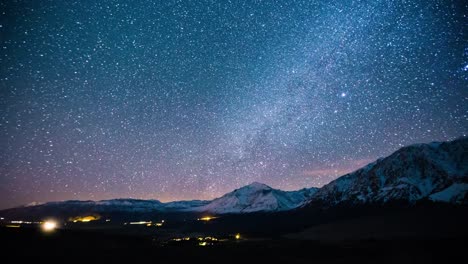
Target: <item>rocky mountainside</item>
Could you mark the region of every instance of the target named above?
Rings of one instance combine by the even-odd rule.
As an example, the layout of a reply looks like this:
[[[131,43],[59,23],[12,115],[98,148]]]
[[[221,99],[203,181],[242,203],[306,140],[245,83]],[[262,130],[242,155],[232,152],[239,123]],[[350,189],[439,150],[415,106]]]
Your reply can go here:
[[[344,202],[353,204],[382,203],[393,201],[408,202],[412,203],[422,199],[427,199],[435,201],[457,203],[467,203],[468,181],[468,138],[464,138],[449,142],[436,142],[428,144],[418,144],[402,148],[389,156],[378,160],[352,173],[343,176],[322,187],[308,202],[318,202],[327,206],[332,206]]]

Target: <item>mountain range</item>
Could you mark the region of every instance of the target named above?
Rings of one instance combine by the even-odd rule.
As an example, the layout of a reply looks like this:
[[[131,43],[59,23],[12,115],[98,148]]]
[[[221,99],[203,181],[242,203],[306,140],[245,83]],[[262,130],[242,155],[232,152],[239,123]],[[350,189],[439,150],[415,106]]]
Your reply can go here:
[[[426,199],[439,202],[462,203],[468,203],[468,138],[462,138],[449,142],[435,142],[428,144],[418,144],[404,147],[387,157],[378,160],[356,171],[343,176],[324,186],[312,197],[312,201],[319,202],[328,206],[332,206],[341,203],[363,204],[374,203],[385,203],[395,201],[413,203],[417,201]]]
[[[385,158],[381,158],[356,171],[340,177],[321,188],[306,188],[295,191],[284,191],[272,188],[264,184],[255,182],[226,194],[219,198],[209,201],[179,201],[164,203],[157,200],[120,199],[97,201],[74,201],[52,202],[42,204],[19,207],[0,211],[0,216],[9,215],[41,215],[60,212],[72,215],[87,212],[92,212],[98,214],[116,212],[148,213],[152,212],[171,213],[191,213],[236,214],[258,212],[272,212],[285,211],[310,206],[332,207],[341,204],[361,205],[370,204],[380,204],[394,202],[413,204],[422,200],[437,202],[460,204],[468,204],[468,138],[464,137],[450,142],[435,142],[427,144],[417,144],[402,148]]]

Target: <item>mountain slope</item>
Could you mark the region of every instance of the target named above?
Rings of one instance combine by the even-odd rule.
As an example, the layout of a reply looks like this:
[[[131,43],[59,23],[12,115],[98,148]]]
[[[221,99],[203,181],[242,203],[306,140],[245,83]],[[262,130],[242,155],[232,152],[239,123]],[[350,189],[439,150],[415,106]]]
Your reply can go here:
[[[64,218],[75,216],[94,214],[102,215],[117,214],[121,214],[137,216],[139,214],[170,213],[194,213],[198,214],[202,212],[219,213],[241,213],[263,211],[282,211],[295,208],[307,201],[316,190],[316,188],[297,190],[299,191],[285,191],[277,190],[263,184],[258,183],[254,183],[227,194],[220,198],[210,201],[202,201],[198,200],[186,201],[178,201],[163,203],[157,200],[121,199],[117,199],[97,201],[79,201],[75,200],[56,202],[50,202],[42,204],[34,204],[0,211],[2,217],[23,217],[34,216],[38,217],[49,216],[60,216]]]
[[[89,201],[79,201],[75,200],[55,202],[50,202],[42,204],[36,204],[8,209],[0,211],[0,216],[10,219],[40,219],[44,217],[57,217],[61,219],[65,219],[72,217],[87,215],[124,215],[138,218],[138,215],[146,214],[163,213],[180,212],[205,205],[209,202],[196,200],[192,201],[182,201],[163,203],[157,200],[122,199],[111,199],[113,200]]]
[[[425,199],[457,203],[467,203],[468,181],[468,138],[463,138],[449,142],[412,145],[401,149],[386,158],[380,159],[354,172],[341,177],[324,186],[310,199],[310,203],[320,203],[327,206],[331,206],[342,203],[360,204],[371,203],[382,203],[394,201],[414,202],[418,200]]]
[[[193,210],[222,214],[225,213],[240,213],[274,211],[279,211],[290,210],[298,207],[301,205],[317,191],[317,188],[304,189],[296,191],[283,191],[272,188],[264,184],[255,182],[236,190],[212,201],[206,205]]]

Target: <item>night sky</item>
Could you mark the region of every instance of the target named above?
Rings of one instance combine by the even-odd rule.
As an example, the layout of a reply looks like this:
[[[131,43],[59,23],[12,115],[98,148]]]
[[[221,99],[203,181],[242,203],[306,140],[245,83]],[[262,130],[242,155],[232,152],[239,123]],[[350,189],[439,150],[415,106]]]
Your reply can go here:
[[[460,1],[379,1],[311,1],[307,0],[291,1],[84,1],[10,1],[0,2],[0,208],[45,201],[74,199],[89,200],[130,197],[166,201],[184,199],[211,199],[255,181],[286,190],[323,185],[407,144],[454,139],[468,134],[468,62],[467,5]]]

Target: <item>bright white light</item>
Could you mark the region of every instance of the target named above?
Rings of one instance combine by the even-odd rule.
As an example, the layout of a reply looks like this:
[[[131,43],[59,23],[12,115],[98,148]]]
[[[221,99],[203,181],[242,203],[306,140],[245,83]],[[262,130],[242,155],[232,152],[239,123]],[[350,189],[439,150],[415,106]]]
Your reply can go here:
[[[342,92],[341,95],[341,97],[346,97],[347,94],[344,92]]]
[[[137,222],[131,222],[128,224],[133,225],[143,225],[150,224],[153,222],[151,221],[141,221]]]
[[[49,220],[42,223],[42,230],[46,232],[50,232],[56,229],[57,227],[57,223],[55,221]]]

